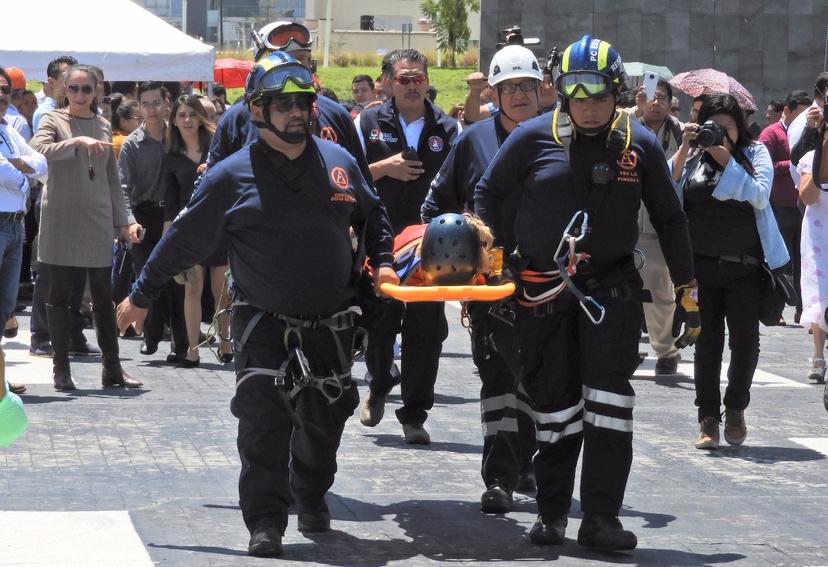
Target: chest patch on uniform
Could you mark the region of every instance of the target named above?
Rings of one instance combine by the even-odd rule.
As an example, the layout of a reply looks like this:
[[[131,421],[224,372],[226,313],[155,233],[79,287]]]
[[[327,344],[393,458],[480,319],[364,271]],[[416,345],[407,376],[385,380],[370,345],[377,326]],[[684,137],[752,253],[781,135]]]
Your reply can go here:
[[[329,141],[337,144],[338,139],[337,135],[334,129],[329,126],[321,128],[319,136],[321,139]]]
[[[442,139],[438,136],[431,136],[428,140],[428,147],[434,152],[440,152],[444,147],[444,143]]]
[[[619,168],[618,181],[626,183],[640,183],[640,178],[637,170],[638,160],[638,154],[633,150],[625,150],[617,161]]]
[[[369,141],[375,142],[379,140],[381,135],[381,131],[377,128],[375,128],[370,131],[369,136]]]
[[[341,167],[334,167],[330,172],[331,179],[336,187],[342,190],[348,189],[349,182],[346,171]]]

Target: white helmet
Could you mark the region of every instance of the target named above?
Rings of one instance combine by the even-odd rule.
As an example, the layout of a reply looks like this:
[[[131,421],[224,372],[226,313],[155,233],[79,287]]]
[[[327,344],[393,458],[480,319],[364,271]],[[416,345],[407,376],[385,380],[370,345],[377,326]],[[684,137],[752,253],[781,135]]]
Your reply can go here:
[[[268,49],[288,52],[301,49],[311,49],[313,42],[311,34],[307,27],[297,22],[289,21],[275,21],[267,24],[260,29],[258,33],[261,38]]]
[[[531,50],[519,45],[507,45],[495,53],[490,64],[488,80],[489,85],[493,86],[507,79],[520,78],[531,78],[542,82],[543,76],[538,61]]]

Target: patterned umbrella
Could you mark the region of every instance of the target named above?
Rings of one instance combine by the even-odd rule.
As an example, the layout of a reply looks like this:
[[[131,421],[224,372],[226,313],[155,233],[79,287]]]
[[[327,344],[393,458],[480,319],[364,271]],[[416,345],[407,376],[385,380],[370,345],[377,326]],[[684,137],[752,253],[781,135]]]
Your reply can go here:
[[[747,89],[735,79],[720,71],[710,68],[705,68],[681,73],[673,77],[669,82],[674,87],[692,97],[701,95],[730,94],[736,99],[742,109],[746,111],[757,111],[753,97]]]

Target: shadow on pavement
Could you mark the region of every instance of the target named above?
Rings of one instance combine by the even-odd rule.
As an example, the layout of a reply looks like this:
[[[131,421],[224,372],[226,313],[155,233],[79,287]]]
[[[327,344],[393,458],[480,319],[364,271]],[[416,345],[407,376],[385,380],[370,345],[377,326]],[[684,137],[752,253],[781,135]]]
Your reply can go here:
[[[631,380],[636,381],[645,381],[652,382],[657,385],[669,388],[676,388],[686,390],[694,390],[694,380],[692,376],[689,376],[682,373],[678,373],[673,375],[658,375],[654,376],[637,374],[632,376]]]
[[[465,398],[457,396],[451,396],[434,392],[434,404],[455,405],[460,405],[468,403],[479,403],[479,400],[475,399]]]
[[[374,438],[374,444],[380,447],[391,447],[404,448],[408,450],[437,451],[447,451],[462,454],[478,454],[482,453],[482,445],[477,445],[461,443],[432,441],[429,445],[406,445],[403,439],[402,432],[398,435],[386,434],[363,434],[364,437],[370,438]]]
[[[822,453],[808,448],[786,447],[735,446],[721,446],[719,450],[710,452],[710,456],[716,458],[734,458],[741,459],[758,464],[773,464],[781,462],[804,462],[822,460],[826,458]]]
[[[147,547],[152,548],[203,553],[238,556],[247,556],[247,550],[242,550],[232,549],[214,546],[196,546],[176,545],[162,544],[148,543]]]

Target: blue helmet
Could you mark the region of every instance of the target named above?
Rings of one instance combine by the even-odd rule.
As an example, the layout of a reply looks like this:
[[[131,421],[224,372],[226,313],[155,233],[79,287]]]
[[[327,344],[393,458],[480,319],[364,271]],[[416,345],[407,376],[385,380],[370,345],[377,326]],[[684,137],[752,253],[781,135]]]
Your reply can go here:
[[[561,57],[560,72],[554,83],[559,94],[566,99],[598,97],[610,92],[621,92],[626,86],[627,76],[620,55],[609,43],[585,34],[580,40],[567,47]]]
[[[284,93],[304,93],[315,97],[316,92],[313,86],[313,78],[309,69],[301,64],[292,56],[284,52],[274,51],[253,66],[247,78],[245,89],[245,99],[247,103],[253,103],[266,96]]]

